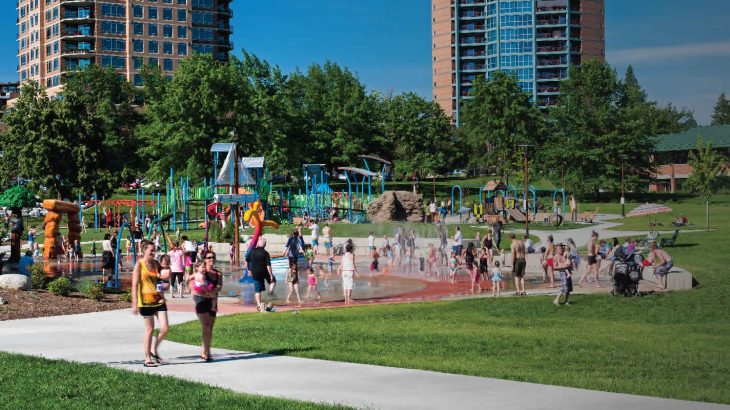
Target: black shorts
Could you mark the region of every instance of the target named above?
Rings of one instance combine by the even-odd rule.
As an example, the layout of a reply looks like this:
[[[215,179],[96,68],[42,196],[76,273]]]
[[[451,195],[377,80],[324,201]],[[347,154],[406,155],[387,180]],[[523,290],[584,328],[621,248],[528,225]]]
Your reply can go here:
[[[139,307],[139,312],[140,316],[145,317],[150,317],[154,316],[159,312],[167,312],[167,309],[166,304],[161,304],[163,305],[151,307]]]
[[[514,277],[520,278],[524,277],[526,268],[526,260],[523,258],[516,258],[514,263],[513,270]]]
[[[110,269],[114,268],[115,261],[114,260],[114,255],[112,252],[107,250],[108,251],[103,251],[102,256],[102,268],[105,269]]]
[[[182,284],[184,280],[184,273],[182,272],[172,272],[171,274],[170,283],[175,284],[175,283],[177,279],[178,283]]]
[[[597,259],[596,256],[590,255],[587,257],[587,261],[588,265],[593,265],[597,263]]]
[[[253,278],[253,281],[255,293],[260,293],[266,291],[265,282],[264,278],[259,279]]]
[[[197,314],[203,314],[207,313],[214,318],[218,312],[212,310],[213,298],[205,298],[194,294],[195,310]]]

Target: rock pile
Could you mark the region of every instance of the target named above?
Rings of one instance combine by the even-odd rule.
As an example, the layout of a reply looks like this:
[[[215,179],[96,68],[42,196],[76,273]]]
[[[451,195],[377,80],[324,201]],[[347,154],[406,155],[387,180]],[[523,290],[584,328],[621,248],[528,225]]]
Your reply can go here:
[[[422,195],[413,193],[408,191],[386,191],[374,202],[369,205],[367,209],[368,216],[371,222],[375,223],[397,221],[419,222],[423,221],[423,200]]]

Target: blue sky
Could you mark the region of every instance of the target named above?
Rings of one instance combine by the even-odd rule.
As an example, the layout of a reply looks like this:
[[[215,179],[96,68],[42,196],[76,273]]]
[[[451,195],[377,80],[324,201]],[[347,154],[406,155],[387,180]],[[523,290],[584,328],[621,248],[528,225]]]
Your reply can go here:
[[[345,65],[358,74],[368,88],[388,92],[412,91],[431,99],[430,0],[233,0],[232,5],[235,14],[233,39],[237,55],[243,47],[287,71],[330,60]],[[632,64],[640,81],[652,99],[693,110],[700,124],[709,123],[713,104],[721,91],[730,95],[730,34],[727,18],[730,14],[730,0],[606,0],[606,28],[607,58],[622,77],[627,64]],[[17,80],[16,36],[14,1],[4,0],[0,12],[0,69],[0,81]]]

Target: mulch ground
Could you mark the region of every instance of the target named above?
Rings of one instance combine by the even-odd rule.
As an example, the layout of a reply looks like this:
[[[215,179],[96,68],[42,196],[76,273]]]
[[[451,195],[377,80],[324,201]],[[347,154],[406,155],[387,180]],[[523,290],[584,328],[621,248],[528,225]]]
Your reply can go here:
[[[130,308],[130,303],[119,300],[119,295],[105,295],[105,298],[99,301],[89,299],[77,294],[72,294],[67,297],[62,297],[46,291],[20,291],[0,289],[0,297],[6,302],[0,306],[0,321],[29,318],[86,313]]]

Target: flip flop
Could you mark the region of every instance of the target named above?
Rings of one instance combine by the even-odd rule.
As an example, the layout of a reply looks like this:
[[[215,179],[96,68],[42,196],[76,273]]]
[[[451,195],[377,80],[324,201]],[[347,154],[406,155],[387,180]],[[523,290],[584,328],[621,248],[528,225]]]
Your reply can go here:
[[[155,354],[150,354],[153,359],[155,360],[157,364],[161,364],[162,362],[162,358]]]
[[[146,367],[158,367],[157,363],[151,361],[149,362],[145,362],[143,366]]]

